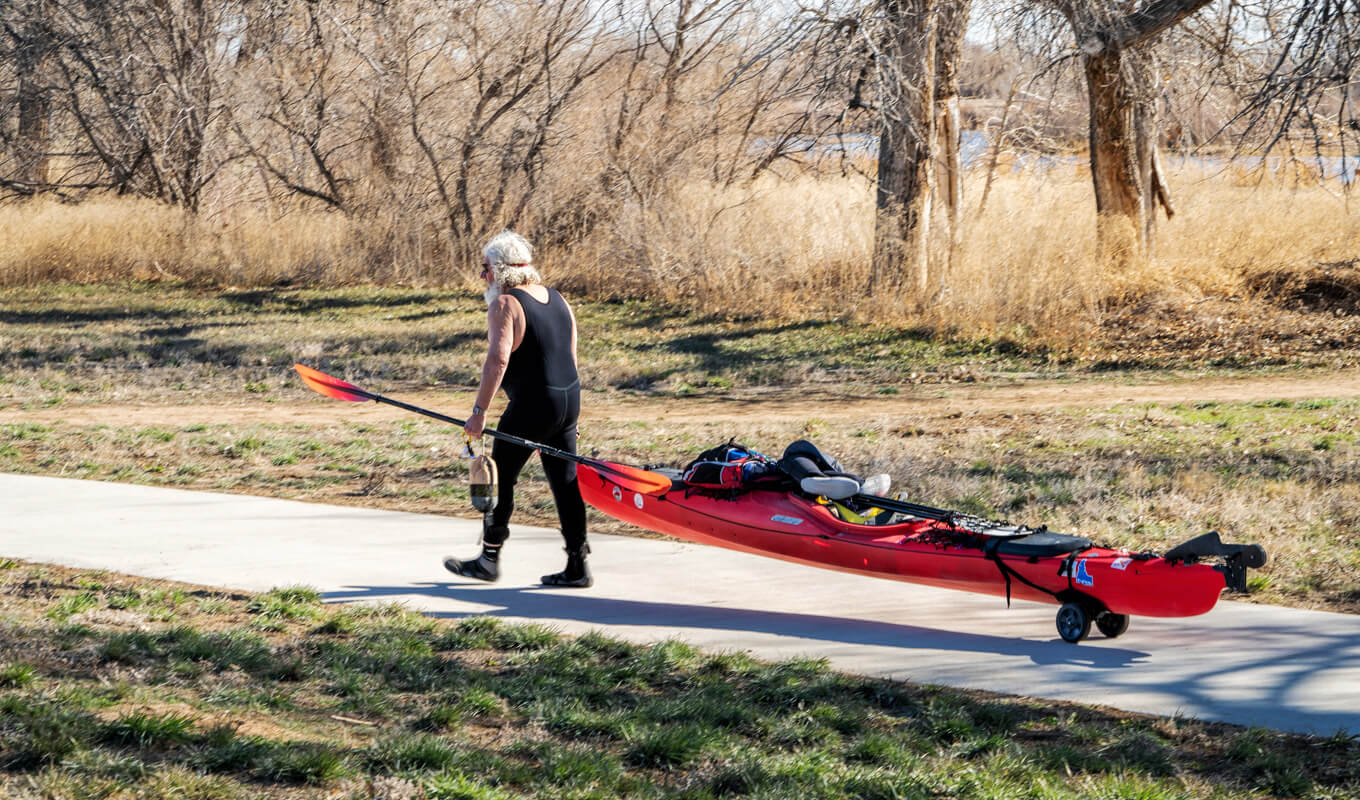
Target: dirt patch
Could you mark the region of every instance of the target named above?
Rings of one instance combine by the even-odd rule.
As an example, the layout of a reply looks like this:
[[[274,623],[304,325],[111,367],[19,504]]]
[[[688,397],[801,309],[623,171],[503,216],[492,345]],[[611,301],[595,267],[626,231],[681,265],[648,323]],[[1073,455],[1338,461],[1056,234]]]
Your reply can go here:
[[[1317,264],[1306,268],[1284,267],[1261,271],[1246,278],[1247,287],[1268,301],[1287,309],[1317,312],[1334,312],[1347,315],[1360,314],[1360,258],[1347,261]]]
[[[1241,300],[1235,297],[1208,297],[1188,304],[1155,298],[1137,306],[1118,309],[1101,326],[1106,341],[1093,355],[1089,365],[1095,369],[1158,369],[1170,365],[1194,364],[1208,367],[1350,365],[1360,344],[1360,316],[1337,311],[1315,311],[1294,301],[1267,303]],[[1296,291],[1307,292],[1308,281],[1304,279]],[[1294,287],[1292,275],[1280,279]],[[1296,290],[1280,288],[1286,295]]]
[[[1060,408],[1102,408],[1121,404],[1193,402],[1233,402],[1360,397],[1360,369],[1301,374],[1236,377],[1207,377],[1190,373],[1138,383],[1091,381],[993,382],[964,385],[911,387],[894,396],[809,397],[789,389],[694,398],[664,398],[615,394],[587,395],[583,404],[582,421],[653,421],[682,422],[748,418],[758,414],[762,420],[841,419],[883,416],[946,418],[963,413],[999,413]],[[346,405],[311,399],[303,401],[249,404],[131,405],[122,404],[75,406],[36,410],[0,409],[0,423],[49,423],[59,421],[74,425],[169,426],[216,423],[294,425],[381,421],[407,416],[407,412],[374,403]],[[393,398],[450,414],[472,402],[470,393],[452,394],[444,390],[394,393]]]

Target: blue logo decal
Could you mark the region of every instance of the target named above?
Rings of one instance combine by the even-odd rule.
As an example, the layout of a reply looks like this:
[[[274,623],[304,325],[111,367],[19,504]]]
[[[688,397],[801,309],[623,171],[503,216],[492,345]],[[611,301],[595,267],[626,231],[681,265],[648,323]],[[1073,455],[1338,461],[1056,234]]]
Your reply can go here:
[[[1086,559],[1082,559],[1077,562],[1075,577],[1075,582],[1079,585],[1089,587],[1093,586],[1094,582],[1091,574],[1087,571],[1086,564]]]

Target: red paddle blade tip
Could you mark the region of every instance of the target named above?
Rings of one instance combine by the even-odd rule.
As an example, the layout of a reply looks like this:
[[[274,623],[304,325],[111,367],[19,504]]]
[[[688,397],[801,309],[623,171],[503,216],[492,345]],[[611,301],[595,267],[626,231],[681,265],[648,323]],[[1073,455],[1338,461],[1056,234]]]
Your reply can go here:
[[[294,368],[308,387],[320,394],[335,399],[352,402],[361,402],[373,399],[370,395],[358,387],[296,362]]]

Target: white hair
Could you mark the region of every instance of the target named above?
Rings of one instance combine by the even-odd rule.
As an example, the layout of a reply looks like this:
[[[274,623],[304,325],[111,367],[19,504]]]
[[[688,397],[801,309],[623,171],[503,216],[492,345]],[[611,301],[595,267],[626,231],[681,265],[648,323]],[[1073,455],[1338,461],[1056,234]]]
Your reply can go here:
[[[533,250],[528,241],[521,236],[509,230],[505,230],[491,239],[483,249],[484,260],[491,267],[494,284],[507,289],[531,283],[542,283],[542,278],[532,264]]]

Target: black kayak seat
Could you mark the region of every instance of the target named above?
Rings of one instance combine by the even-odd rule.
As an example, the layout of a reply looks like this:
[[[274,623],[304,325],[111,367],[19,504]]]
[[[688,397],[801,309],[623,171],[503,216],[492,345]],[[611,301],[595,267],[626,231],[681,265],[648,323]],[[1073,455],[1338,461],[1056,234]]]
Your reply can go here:
[[[1040,558],[1062,555],[1091,548],[1093,544],[1091,539],[1046,531],[1040,531],[1026,536],[1005,538],[994,538],[987,541],[984,551],[990,556],[1003,555]]]

